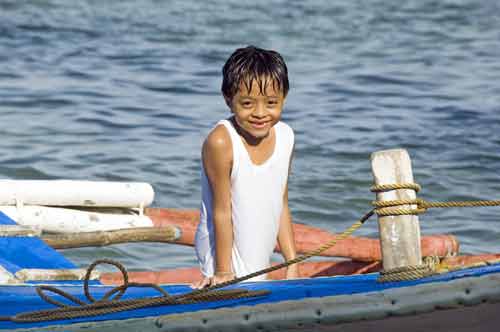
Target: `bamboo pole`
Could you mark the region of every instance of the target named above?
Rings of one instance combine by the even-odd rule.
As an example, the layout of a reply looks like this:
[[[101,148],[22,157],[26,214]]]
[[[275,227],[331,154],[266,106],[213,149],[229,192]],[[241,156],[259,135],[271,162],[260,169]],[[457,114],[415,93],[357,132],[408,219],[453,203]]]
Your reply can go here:
[[[0,237],[39,237],[41,234],[41,229],[39,228],[27,226],[17,225],[0,225]]]
[[[180,238],[181,234],[180,229],[174,226],[164,226],[159,228],[155,227],[142,227],[131,229],[124,229],[108,231],[84,232],[76,233],[54,234],[45,234],[40,238],[50,246],[56,249],[63,249],[85,247],[96,247],[122,243],[135,242],[159,242],[174,243]]]
[[[421,254],[420,229],[418,216],[414,215],[404,215],[400,216],[383,216],[378,218],[383,265],[384,270],[388,270],[399,267],[414,265],[420,265],[422,262]],[[407,151],[403,149],[393,149],[391,150],[379,151],[372,154],[371,159],[372,169],[375,185],[395,184],[410,183],[414,183],[410,159]],[[406,189],[400,189],[377,193],[377,200],[381,201],[407,199],[415,199],[416,195],[414,190]],[[402,205],[401,208],[415,208],[415,205]]]
[[[56,281],[67,280],[84,280],[87,273],[86,269],[35,269],[22,269],[16,272],[15,275],[16,279],[23,282],[30,281],[47,281],[52,280]],[[99,279],[100,273],[96,271],[92,271],[90,276],[90,280],[95,280]]]

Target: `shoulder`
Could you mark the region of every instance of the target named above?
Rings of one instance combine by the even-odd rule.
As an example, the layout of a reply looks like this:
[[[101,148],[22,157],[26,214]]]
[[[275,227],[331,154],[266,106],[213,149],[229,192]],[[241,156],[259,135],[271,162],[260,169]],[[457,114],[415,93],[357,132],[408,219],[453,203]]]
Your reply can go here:
[[[232,144],[230,135],[228,131],[223,124],[219,124],[209,133],[203,144],[203,158],[209,158],[213,157],[217,159],[226,160],[232,158]]]
[[[212,148],[219,149],[224,148],[231,147],[231,138],[229,133],[225,126],[221,124],[219,124],[210,132],[205,140],[204,145],[206,145]]]

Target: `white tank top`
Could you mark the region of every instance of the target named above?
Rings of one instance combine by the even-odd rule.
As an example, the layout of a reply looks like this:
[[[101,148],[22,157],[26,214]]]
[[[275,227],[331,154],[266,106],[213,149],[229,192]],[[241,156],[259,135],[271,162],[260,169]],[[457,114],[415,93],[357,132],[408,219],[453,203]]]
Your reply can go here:
[[[223,125],[229,133],[232,141],[233,159],[231,174],[231,200],[233,231],[232,266],[237,278],[270,266],[270,258],[276,245],[283,202],[284,191],[287,183],[290,159],[294,143],[294,134],[291,128],[283,122],[279,122],[274,126],[275,134],[275,145],[273,153],[263,164],[257,165],[253,163],[247,151],[241,138],[229,120],[220,120],[217,125]],[[215,268],[215,239],[213,221],[211,188],[202,163],[201,171],[202,197],[200,219],[195,238],[195,248],[202,273],[206,276],[213,276]],[[266,275],[256,277],[250,280],[265,280]]]

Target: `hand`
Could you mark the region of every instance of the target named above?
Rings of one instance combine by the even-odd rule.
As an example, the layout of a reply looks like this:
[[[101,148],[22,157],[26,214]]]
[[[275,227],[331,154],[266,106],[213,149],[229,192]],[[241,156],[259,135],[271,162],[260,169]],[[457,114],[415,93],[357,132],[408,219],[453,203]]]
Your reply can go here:
[[[235,276],[233,272],[218,272],[212,277],[205,277],[201,280],[192,284],[191,285],[192,288],[199,289],[216,285],[228,281],[232,280],[236,277]]]
[[[293,264],[293,265],[288,266],[286,272],[286,279],[295,279],[300,278],[300,272],[297,264]]]

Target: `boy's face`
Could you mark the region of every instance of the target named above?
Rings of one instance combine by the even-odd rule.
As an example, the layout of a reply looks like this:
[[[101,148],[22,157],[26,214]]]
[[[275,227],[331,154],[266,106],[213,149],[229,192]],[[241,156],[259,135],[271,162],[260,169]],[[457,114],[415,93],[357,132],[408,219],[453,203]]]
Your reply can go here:
[[[268,136],[272,127],[280,120],[282,110],[285,100],[283,93],[279,88],[277,84],[273,84],[273,81],[269,80],[267,85],[262,93],[257,80],[253,80],[252,87],[249,92],[246,85],[242,82],[238,91],[232,99],[226,98],[226,102],[234,115],[236,122],[245,133],[256,139],[261,139]]]

